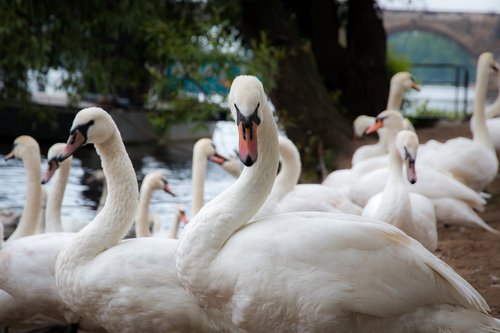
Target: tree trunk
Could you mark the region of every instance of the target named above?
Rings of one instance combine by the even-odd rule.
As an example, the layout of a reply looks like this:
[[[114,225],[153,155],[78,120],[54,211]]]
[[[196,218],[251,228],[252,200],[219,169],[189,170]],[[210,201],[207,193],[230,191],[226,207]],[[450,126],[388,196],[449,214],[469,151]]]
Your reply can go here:
[[[242,0],[242,33],[248,38],[259,39],[261,29],[266,32],[269,37],[271,44],[283,48],[286,54],[279,62],[279,75],[276,81],[276,87],[271,91],[270,96],[278,112],[282,124],[285,128],[289,137],[293,140],[298,147],[302,155],[304,168],[308,170],[317,168],[319,145],[326,149],[343,150],[350,149],[351,126],[334,107],[331,99],[316,68],[313,55],[308,43],[304,43],[299,33],[296,19],[297,15],[291,8],[287,7],[288,2],[279,0],[257,1]]]

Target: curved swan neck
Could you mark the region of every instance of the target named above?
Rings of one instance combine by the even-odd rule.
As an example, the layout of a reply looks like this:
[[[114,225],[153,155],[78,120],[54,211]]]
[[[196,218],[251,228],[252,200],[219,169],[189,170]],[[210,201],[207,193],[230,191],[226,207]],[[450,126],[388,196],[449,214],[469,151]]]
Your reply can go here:
[[[184,286],[193,292],[203,294],[203,291],[210,279],[206,277],[210,264],[215,258],[224,244],[235,231],[251,219],[262,205],[271,191],[276,175],[279,157],[278,146],[277,127],[267,104],[265,103],[262,121],[257,130],[258,154],[258,160],[253,166],[244,168],[242,174],[232,186],[205,205],[186,227],[179,243],[176,263],[179,279]]]
[[[103,170],[107,181],[108,192],[105,205],[101,211],[87,226],[78,233],[76,239],[60,253],[61,260],[75,268],[81,263],[91,259],[103,251],[113,246],[123,239],[132,225],[138,206],[138,185],[134,169],[127,153],[119,132],[115,124],[115,130],[109,139],[102,143],[94,145],[101,158]]]
[[[401,108],[402,102],[403,100],[404,90],[399,83],[395,82],[391,82],[390,87],[387,105],[386,109],[393,110],[400,110]]]
[[[198,212],[204,205],[204,195],[205,175],[207,164],[207,158],[196,147],[193,151],[192,172],[192,195],[191,216],[195,216]]]
[[[67,160],[61,163],[57,171],[56,179],[54,181],[47,198],[46,210],[45,215],[46,219],[45,224],[45,232],[59,232],[63,231],[61,220],[61,211],[62,203],[68,179],[71,166],[71,162],[72,158],[68,158]]]
[[[149,204],[152,196],[153,190],[147,183],[143,183],[141,187],[139,201],[139,206],[135,223],[135,229],[136,237],[150,237],[151,233],[149,227],[148,219],[149,211]]]
[[[485,109],[485,102],[489,70],[489,64],[480,58],[477,67],[477,74],[476,81],[473,117],[472,116],[473,140],[495,153],[495,149],[486,126]]]
[[[169,237],[175,239],[179,238],[177,237],[180,221],[180,217],[178,213],[174,222],[169,231]]]
[[[41,216],[42,210],[42,196],[41,173],[41,161],[39,148],[23,157],[23,162],[26,175],[27,184],[26,189],[26,200],[19,224],[6,243],[21,237],[32,235],[36,232],[37,226]]]

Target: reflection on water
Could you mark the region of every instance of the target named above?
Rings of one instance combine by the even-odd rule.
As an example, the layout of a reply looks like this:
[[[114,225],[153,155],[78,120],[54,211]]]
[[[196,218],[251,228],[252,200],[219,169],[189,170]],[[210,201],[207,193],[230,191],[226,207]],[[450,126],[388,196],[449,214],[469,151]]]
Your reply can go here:
[[[141,144],[127,145],[127,150],[135,169],[139,184],[147,173],[153,170],[161,169],[169,182],[171,188],[176,195],[175,198],[161,191],[156,191],[153,195],[150,206],[150,212],[159,216],[164,229],[168,229],[175,219],[176,205],[183,202],[188,208],[188,217],[191,199],[191,169],[192,149],[194,142],[178,142],[163,146],[158,146],[151,144]],[[72,218],[83,221],[93,219],[100,196],[101,185],[97,184],[86,185],[85,180],[95,170],[100,168],[100,160],[93,147],[89,145],[78,150],[74,157],[71,171],[63,202],[62,213],[62,218]],[[25,174],[22,161],[17,159],[6,161],[2,157],[11,151],[12,142],[0,142],[0,208],[11,208],[20,213],[24,204],[26,183]],[[235,179],[229,175],[219,166],[208,162],[207,167],[205,187],[205,197],[206,201],[210,199],[231,185]],[[234,132],[236,128],[233,123],[222,123],[216,127],[213,138],[219,152],[227,155],[233,153],[236,146],[234,142]],[[46,154],[52,143],[41,143],[42,161],[42,174],[46,167]],[[48,192],[53,181],[43,186]]]

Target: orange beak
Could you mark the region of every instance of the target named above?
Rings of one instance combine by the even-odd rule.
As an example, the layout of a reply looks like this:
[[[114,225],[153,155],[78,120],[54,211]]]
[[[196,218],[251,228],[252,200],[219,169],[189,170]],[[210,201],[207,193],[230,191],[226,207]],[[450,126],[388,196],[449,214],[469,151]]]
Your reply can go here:
[[[406,158],[405,161],[406,169],[406,173],[408,181],[412,184],[415,184],[417,180],[415,165],[415,161],[414,159]]]
[[[41,181],[42,185],[47,183],[52,177],[59,166],[59,165],[56,159],[52,159],[48,162],[48,166],[45,174]]]
[[[239,128],[239,151],[240,159],[243,164],[248,167],[253,165],[256,161],[258,156],[258,150],[256,130],[257,125],[254,122],[250,121],[246,126],[245,123],[241,122]]]
[[[61,153],[57,156],[57,158],[59,162],[63,161],[73,154],[76,150],[84,144],[86,143],[86,139],[79,129],[76,129],[70,136],[65,147]]]
[[[216,153],[213,155],[208,157],[209,160],[215,163],[220,165],[224,164],[227,160],[226,158],[222,156],[217,153]]]
[[[163,184],[163,189],[165,192],[170,194],[175,197],[176,196],[174,192],[171,189],[166,181],[164,181]]]
[[[4,159],[5,161],[13,159],[15,156],[14,150],[13,150],[8,154],[4,157]]]
[[[189,223],[188,222],[188,220],[185,213],[184,212],[180,212],[179,215],[180,221],[184,223],[185,224]]]
[[[373,125],[366,129],[365,134],[371,134],[375,132],[379,129],[383,127],[383,120],[381,119],[377,119],[374,125]]]
[[[412,84],[412,89],[417,90],[415,91],[420,91],[421,89],[421,87],[417,84],[414,82]]]

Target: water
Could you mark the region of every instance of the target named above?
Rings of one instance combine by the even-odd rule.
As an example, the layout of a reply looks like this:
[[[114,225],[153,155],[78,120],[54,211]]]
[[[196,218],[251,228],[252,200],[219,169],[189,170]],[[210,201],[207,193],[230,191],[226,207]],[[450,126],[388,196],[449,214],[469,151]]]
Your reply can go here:
[[[192,148],[195,142],[177,142],[166,147],[149,144],[127,145],[127,150],[134,166],[139,184],[148,172],[155,170],[161,170],[168,180],[171,188],[177,196],[173,197],[162,191],[155,191],[150,204],[150,213],[158,215],[164,229],[168,230],[175,219],[177,204],[184,204],[188,209],[188,217],[191,200],[191,186]],[[93,147],[89,145],[81,148],[75,154],[64,198],[61,214],[63,220],[67,218],[89,223],[95,215],[101,192],[101,184],[86,184],[85,180],[90,176],[93,171],[100,168],[100,160]],[[12,142],[1,142],[0,147],[0,208],[11,208],[16,212],[20,213],[24,204],[26,183],[25,174],[22,161],[17,159],[6,161],[2,158],[11,151]],[[235,178],[228,174],[218,165],[208,162],[206,174],[205,189],[205,203],[228,187],[234,182]],[[232,123],[222,122],[217,124],[213,139],[218,151],[226,156],[234,153],[237,127]],[[41,145],[42,161],[42,175],[46,168],[46,154],[51,144],[45,143]],[[53,181],[42,186],[49,191]]]

